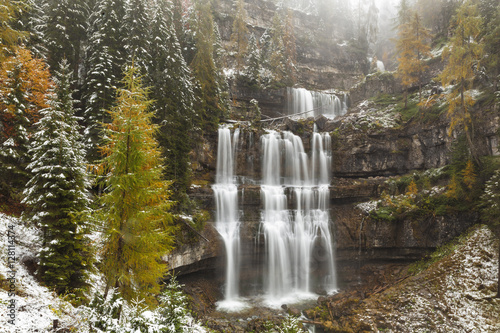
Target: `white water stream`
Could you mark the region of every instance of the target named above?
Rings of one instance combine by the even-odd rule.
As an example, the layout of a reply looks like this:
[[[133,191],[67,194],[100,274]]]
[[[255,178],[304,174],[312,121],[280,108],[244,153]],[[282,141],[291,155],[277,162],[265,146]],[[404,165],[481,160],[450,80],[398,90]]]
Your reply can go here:
[[[334,118],[338,116],[343,115],[347,112],[347,108],[346,101],[347,97],[345,94],[342,102],[339,97],[331,93],[312,91],[307,90],[303,88],[287,88],[287,94],[288,98],[287,103],[287,115],[297,115],[297,117],[304,118],[312,117],[320,115],[330,118]]]
[[[329,171],[331,163],[331,143],[329,134],[312,133],[311,154],[306,154],[300,137],[288,132],[271,132],[261,137],[263,166],[261,193],[263,205],[261,225],[266,251],[266,265],[264,280],[266,304],[273,307],[278,307],[282,304],[316,296],[315,291],[331,292],[337,289],[335,275],[333,241],[329,225]]]
[[[226,253],[226,274],[224,296],[224,300],[218,302],[218,308],[225,310],[239,310],[246,306],[240,299],[239,287],[240,255],[241,248],[240,243],[240,227],[238,197],[238,191],[234,176],[235,164],[235,155],[239,137],[239,130],[237,129],[232,136],[229,128],[220,128],[218,132],[218,146],[217,159],[216,182],[212,187],[214,194],[216,206],[216,228],[223,240]]]
[[[317,297],[317,293],[334,292],[337,288],[334,260],[333,239],[330,228],[329,197],[330,170],[332,161],[331,150],[331,140],[329,134],[313,132],[311,136],[310,151],[306,153],[302,139],[290,132],[279,132],[271,131],[260,137],[262,172],[260,185],[261,197],[261,220],[257,240],[258,246],[263,245],[262,253],[256,265],[263,265],[261,270],[255,267],[261,286],[256,289],[266,306],[275,307]],[[216,205],[216,228],[223,241],[226,254],[224,299],[218,303],[218,309],[226,311],[238,311],[248,306],[250,299],[241,297],[240,284],[240,272],[242,264],[242,247],[240,233],[240,211],[238,201],[238,189],[235,174],[237,148],[240,132],[237,128],[231,136],[230,128],[220,127],[218,135],[216,182],[212,187]]]

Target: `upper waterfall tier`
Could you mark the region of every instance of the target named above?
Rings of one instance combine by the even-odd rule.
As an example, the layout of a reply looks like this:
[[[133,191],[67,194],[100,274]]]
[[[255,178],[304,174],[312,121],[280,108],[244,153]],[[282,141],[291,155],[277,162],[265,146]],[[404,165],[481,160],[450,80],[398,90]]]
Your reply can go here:
[[[236,146],[238,142],[239,134],[239,129],[235,129],[234,138],[235,139],[231,140],[231,131],[227,128],[220,128],[219,131],[219,139],[217,157],[217,163],[216,184],[233,184],[234,180],[235,160]]]
[[[302,186],[311,186],[329,183],[329,176],[331,165],[331,137],[327,134],[313,133],[310,157],[305,151],[301,138],[290,132],[272,132],[261,137],[263,161],[262,172],[262,184],[271,185]]]
[[[297,115],[302,118],[312,117],[314,116],[323,115],[330,118],[334,118],[338,116],[343,115],[347,112],[346,96],[343,97],[343,102],[336,94],[314,91],[310,91],[303,88],[287,88],[287,100],[286,113],[289,115]]]

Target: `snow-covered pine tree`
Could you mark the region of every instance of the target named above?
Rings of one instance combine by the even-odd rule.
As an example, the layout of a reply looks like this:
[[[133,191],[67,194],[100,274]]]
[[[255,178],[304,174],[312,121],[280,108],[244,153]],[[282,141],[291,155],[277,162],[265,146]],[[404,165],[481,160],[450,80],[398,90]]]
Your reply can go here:
[[[148,51],[150,40],[149,36],[150,26],[150,20],[144,0],[128,0],[123,24],[125,43],[126,58],[128,63],[134,62],[136,66],[145,72],[147,72],[152,61],[156,61],[156,59],[150,57]]]
[[[221,86],[223,75],[219,72],[215,63],[214,54],[219,51],[217,39],[215,34],[216,30],[213,18],[211,5],[198,0],[195,3],[195,7],[190,22],[193,26],[193,34],[196,52],[190,66],[198,85],[197,93],[200,98],[201,103],[197,108],[200,115],[201,121],[200,127],[204,130],[214,131],[219,121],[223,116],[225,112],[224,87]],[[222,70],[222,64],[219,68]]]
[[[296,61],[296,43],[294,29],[293,18],[293,14],[292,10],[288,9],[285,16],[284,23],[282,40],[283,40],[284,53],[285,63],[285,72],[284,83],[288,86],[293,86],[296,81],[296,69],[295,65]]]
[[[154,100],[153,107],[156,111],[155,122],[160,125],[158,137],[165,163],[165,178],[175,180],[172,186],[173,190],[173,199],[181,205],[184,200],[185,194],[190,184],[189,179],[190,174],[189,159],[189,153],[192,149],[193,141],[192,131],[195,121],[194,106],[195,96],[191,73],[182,55],[181,48],[175,33],[174,25],[169,22],[171,14],[166,0],[158,0],[158,4],[154,9],[151,25],[149,54],[154,61],[150,64],[148,73],[146,77],[148,85],[152,87],[150,96]]]
[[[261,83],[261,79],[260,74],[262,67],[261,60],[261,56],[259,46],[256,38],[254,34],[251,34],[249,41],[249,47],[247,61],[248,67],[247,65],[246,75],[248,76],[251,86],[259,87]]]
[[[86,50],[87,61],[86,68],[86,77],[84,89],[83,101],[85,106],[84,115],[86,127],[85,138],[90,160],[97,158],[97,147],[101,130],[101,123],[108,122],[109,118],[105,110],[111,107],[115,98],[115,91],[122,79],[122,70],[125,62],[124,33],[122,26],[122,20],[125,13],[124,0],[97,0],[96,4],[90,17],[88,46]]]
[[[183,0],[173,0],[169,2],[171,5],[172,19],[172,23],[174,27],[176,36],[179,42],[183,51],[185,46],[185,27],[184,29],[185,23],[185,18],[187,17],[186,12],[187,8],[185,8]],[[157,3],[163,3],[161,0]]]
[[[4,196],[4,200],[17,202],[21,193],[30,177],[26,167],[31,159],[29,152],[34,124],[39,118],[39,111],[47,107],[46,93],[52,86],[51,76],[43,60],[33,58],[31,52],[24,48],[17,48],[14,55],[6,58],[0,65],[0,196]]]
[[[86,284],[87,269],[89,268],[89,258],[84,235],[84,222],[81,214],[88,208],[89,200],[87,189],[89,185],[87,174],[84,149],[77,120],[74,114],[74,102],[70,85],[72,74],[69,68],[69,63],[64,58],[54,78],[56,87],[53,93],[49,95],[48,107],[41,111],[42,118],[37,122],[30,154],[33,160],[27,167],[33,175],[26,185],[23,201],[28,207],[24,217],[31,223],[42,229],[42,248],[39,255],[40,259],[38,274],[47,286],[53,288],[59,293],[73,292]]]
[[[229,99],[229,85],[223,69],[227,67],[226,60],[226,51],[224,47],[218,24],[214,21],[213,27],[214,31],[213,32],[214,40],[215,40],[213,52],[213,56],[215,67],[215,75],[216,77],[218,105],[222,112],[222,116],[226,115],[229,109],[230,102]]]
[[[76,80],[82,63],[81,59],[83,54],[82,46],[86,39],[87,26],[90,10],[87,0],[48,0],[45,9],[45,16],[46,20],[45,29],[45,44],[48,50],[47,57],[47,62],[52,70],[57,70],[61,61],[66,58],[74,75],[72,80]]]
[[[235,0],[235,13],[232,30],[231,39],[232,46],[235,52],[236,64],[236,68],[238,72],[242,70],[245,64],[245,58],[247,53],[248,43],[248,29],[246,25],[247,17],[247,13],[245,9],[243,0]]]
[[[268,64],[270,69],[272,73],[272,78],[275,83],[282,83],[286,75],[286,67],[285,48],[283,42],[284,28],[284,24],[281,16],[279,12],[275,12],[272,21],[272,26],[270,32],[270,38],[268,46],[269,47],[268,51],[269,57]]]
[[[485,26],[486,26],[484,39],[485,43],[485,51],[487,55],[484,60],[487,69],[489,73],[489,77],[491,78],[493,91],[498,91],[499,84],[500,78],[500,3],[497,3],[497,8],[491,8],[491,19],[488,25],[485,21]],[[494,108],[499,109],[496,103]]]
[[[18,24],[22,26],[26,30],[29,35],[29,37],[26,42],[26,46],[32,53],[36,57],[45,59],[48,51],[45,43],[46,39],[45,34],[47,21],[46,14],[46,8],[48,4],[48,0],[27,0],[28,8],[20,18]]]
[[[98,219],[103,222],[103,246],[101,250],[102,263],[100,267],[106,278],[106,295],[110,288],[116,288],[127,301],[137,297],[152,302],[159,291],[159,282],[166,270],[166,265],[161,262],[161,257],[170,250],[173,240],[172,234],[173,230],[169,198],[170,192],[169,188],[170,182],[162,180],[163,162],[155,135],[158,127],[151,122],[154,115],[150,108],[152,101],[147,98],[147,89],[143,88],[136,69],[130,66],[125,73],[124,88],[118,89],[116,105],[110,111],[112,122],[104,126],[105,144],[101,149],[104,156],[96,171],[103,176],[106,190],[100,201],[102,206]]]

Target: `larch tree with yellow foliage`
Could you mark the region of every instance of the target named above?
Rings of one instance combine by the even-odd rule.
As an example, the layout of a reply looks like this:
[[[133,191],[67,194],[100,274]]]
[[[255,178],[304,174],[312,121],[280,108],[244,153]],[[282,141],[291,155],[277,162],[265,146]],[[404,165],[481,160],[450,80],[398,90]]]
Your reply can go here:
[[[468,160],[466,164],[466,166],[462,173],[463,175],[463,179],[464,183],[469,191],[472,191],[477,182],[477,176],[474,169],[474,165],[472,161],[473,160]]]
[[[19,41],[27,37],[27,33],[13,29],[12,23],[18,20],[20,14],[27,6],[26,1],[0,0],[0,61],[4,60],[8,53],[12,51],[15,46],[19,44]]]
[[[418,83],[419,88],[419,99],[421,99],[421,87],[424,73],[427,68],[424,59],[430,56],[430,49],[429,42],[432,37],[428,29],[424,27],[419,14],[415,12],[411,16],[411,20],[406,23],[400,24],[398,28],[398,38],[396,42],[396,47],[399,55],[398,62],[397,76],[401,79],[402,84],[405,89],[404,99],[405,103],[405,108],[407,107],[408,93],[408,88]]]
[[[31,178],[26,168],[31,159],[29,152],[31,145],[31,139],[34,132],[34,125],[40,117],[39,111],[48,107],[48,101],[47,94],[53,86],[49,71],[44,61],[33,57],[29,50],[19,47],[14,50],[12,55],[7,57],[0,64],[0,197],[4,196],[3,201],[18,201],[27,181]]]
[[[106,295],[110,288],[116,288],[127,301],[136,297],[143,298],[150,303],[160,290],[159,283],[166,270],[166,265],[161,263],[161,257],[171,249],[173,238],[172,218],[170,213],[169,188],[170,182],[162,180],[163,167],[160,149],[155,138],[158,127],[152,123],[153,113],[149,108],[152,102],[147,97],[147,92],[137,75],[137,69],[132,66],[126,72],[122,90],[118,88],[116,106],[109,111],[112,122],[105,125],[105,144],[101,149],[104,157],[101,164],[96,167],[98,174],[103,176],[106,188],[105,193],[101,198],[101,208],[99,218],[103,223],[102,270],[106,278]]]
[[[475,102],[470,90],[475,76],[474,69],[479,67],[479,63],[483,55],[483,45],[480,38],[482,32],[481,28],[483,23],[483,19],[478,13],[477,6],[470,0],[468,0],[458,8],[455,20],[453,34],[450,40],[450,45],[443,51],[443,58],[447,60],[447,64],[440,77],[443,86],[447,86],[452,85],[452,89],[447,96],[448,105],[448,115],[450,119],[449,135],[459,126],[462,126],[465,133],[468,145],[474,160],[479,163],[476,151],[472,142],[473,136],[473,124],[471,115],[472,107]]]

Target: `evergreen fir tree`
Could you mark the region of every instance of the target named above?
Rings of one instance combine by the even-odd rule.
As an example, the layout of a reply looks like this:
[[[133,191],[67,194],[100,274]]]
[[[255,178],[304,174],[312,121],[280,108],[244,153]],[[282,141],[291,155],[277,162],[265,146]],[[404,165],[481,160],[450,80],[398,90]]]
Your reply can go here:
[[[490,21],[487,26],[485,22],[486,32],[484,37],[485,43],[485,53],[488,55],[485,58],[485,63],[487,67],[488,71],[493,82],[493,91],[495,92],[499,90],[498,85],[500,78],[500,4],[497,4],[497,8],[492,10],[493,14]]]
[[[246,73],[250,81],[251,86],[259,87],[261,83],[260,71],[262,67],[261,62],[261,57],[260,50],[258,45],[257,40],[254,34],[251,34],[249,41],[249,49],[247,61],[248,65]]]
[[[160,125],[158,138],[166,164],[164,178],[175,180],[172,185],[173,191],[173,199],[181,205],[184,200],[185,194],[190,184],[189,154],[193,144],[193,137],[192,132],[196,117],[194,113],[195,98],[193,85],[190,71],[182,55],[181,48],[176,36],[173,24],[169,24],[170,12],[165,0],[159,0],[158,5],[154,8],[154,12],[151,22],[151,38],[149,52],[153,61],[150,66],[147,81],[151,88],[151,97],[154,101],[153,106],[156,111],[155,122]]]
[[[12,199],[16,201],[30,177],[26,167],[31,159],[29,152],[31,145],[31,139],[34,129],[34,125],[38,120],[40,111],[48,106],[46,96],[47,91],[53,86],[45,63],[41,60],[33,58],[31,53],[27,49],[18,48],[13,56],[6,58],[0,65],[0,182],[1,194],[7,197],[7,200]]]
[[[441,80],[444,87],[454,82],[453,90],[447,95],[448,105],[448,114],[451,120],[449,130],[450,135],[457,126],[463,126],[468,144],[475,162],[479,163],[478,157],[472,139],[473,135],[472,126],[471,108],[474,103],[474,98],[467,92],[472,86],[475,75],[474,68],[479,68],[479,63],[483,54],[483,46],[480,41],[480,37],[482,24],[482,19],[478,14],[476,5],[470,0],[468,0],[458,9],[455,22],[454,34],[450,41],[450,46],[445,49],[443,53],[443,58],[447,59],[447,63],[441,75]]]
[[[269,59],[268,63],[273,77],[273,81],[277,83],[282,83],[285,77],[286,69],[286,60],[285,56],[283,40],[282,36],[284,35],[283,27],[284,27],[281,16],[276,12],[272,20],[272,25],[270,33],[269,50]]]
[[[248,31],[246,24],[247,18],[246,19],[247,14],[245,9],[243,0],[237,0],[235,4],[236,6],[236,12],[233,23],[231,39],[232,44],[235,51],[236,64],[236,68],[239,72],[243,68],[245,64],[244,62],[248,46],[248,41],[247,37]]]
[[[101,268],[106,278],[106,295],[109,288],[115,287],[127,301],[136,297],[143,298],[151,302],[159,291],[159,282],[167,267],[161,263],[161,258],[171,248],[172,240],[171,216],[168,211],[171,204],[168,200],[170,194],[169,182],[161,180],[163,169],[160,149],[155,138],[158,127],[152,124],[153,112],[149,110],[152,102],[147,99],[147,89],[143,88],[137,74],[138,70],[131,66],[126,72],[124,82],[125,88],[118,89],[116,106],[110,110],[112,122],[105,127],[105,144],[101,149],[104,157],[97,170],[104,178],[107,190],[101,198],[102,208],[100,212],[100,219],[103,223],[104,235],[104,244],[101,252],[102,262]]]
[[[226,51],[223,45],[222,39],[218,25],[214,22],[213,27],[214,28],[213,35],[215,40],[213,57],[215,66],[215,75],[217,87],[217,93],[218,105],[222,112],[222,116],[226,115],[229,109],[229,87],[228,82],[223,69],[227,67],[226,60]]]
[[[90,160],[95,159],[97,154],[96,150],[102,123],[110,121],[105,111],[111,107],[115,98],[115,91],[121,80],[123,67],[125,62],[124,35],[121,22],[125,12],[123,0],[98,0],[90,16],[89,39],[87,50],[86,79],[83,98],[85,106],[84,114],[86,126],[85,140],[88,147]]]
[[[29,35],[29,37],[26,42],[26,46],[32,53],[36,57],[46,59],[47,57],[48,49],[47,51],[45,32],[46,34],[47,22],[48,20],[46,15],[48,3],[48,0],[30,0],[28,10],[26,10],[20,18],[18,24],[22,26],[26,30]]]
[[[185,9],[183,5],[183,0],[172,0],[171,3],[172,23],[174,27],[175,33],[178,39],[182,50],[184,45],[184,25],[185,21],[184,19],[185,13]],[[161,0],[158,3],[163,3]]]
[[[198,0],[195,4],[194,16],[191,20],[195,32],[194,36],[196,51],[195,55],[190,65],[195,78],[198,84],[198,95],[200,98],[200,105],[197,106],[201,120],[200,127],[203,129],[214,130],[226,111],[225,106],[224,89],[223,85],[225,80],[221,72],[217,70],[214,58],[214,54],[219,50],[215,32],[218,31],[214,26],[210,3],[202,3]]]
[[[410,5],[409,0],[400,0],[398,7],[397,18],[397,25],[398,27],[402,26],[410,21],[412,14],[411,6]]]
[[[293,86],[296,81],[296,69],[295,65],[296,61],[296,44],[294,31],[293,18],[293,12],[289,9],[286,14],[284,22],[283,33],[282,39],[283,39],[284,56],[285,62],[285,74],[284,81],[285,85],[289,86]]]
[[[272,30],[273,29],[269,28],[264,31],[257,44],[260,46],[260,59],[259,61],[261,65],[262,69],[261,74],[262,72],[261,82],[263,86],[267,86],[271,80],[271,66],[269,61],[272,50]]]
[[[133,62],[146,73],[152,60],[156,61],[156,59],[152,59],[148,53],[149,43],[150,43],[149,32],[149,19],[145,4],[143,0],[129,0],[126,6],[126,12],[124,20],[125,52],[129,63]]]
[[[183,0],[171,0],[171,23],[174,27],[176,35],[180,45],[185,60],[187,64],[191,64],[195,54],[196,50],[194,46],[195,42],[194,34],[196,25],[193,21],[196,13],[195,9],[194,2]]]
[[[77,79],[79,70],[82,65],[81,57],[83,53],[82,46],[86,38],[87,26],[87,21],[90,9],[88,7],[88,1],[84,0],[48,0],[45,9],[45,17],[47,21],[45,27],[45,44],[48,50],[47,57],[47,61],[50,68],[56,70],[63,59],[67,59],[74,76],[73,80]]]
[[[41,111],[42,118],[37,124],[30,153],[33,161],[26,167],[32,172],[32,177],[26,185],[23,201],[28,207],[25,217],[43,230],[43,247],[39,255],[40,261],[38,274],[47,286],[54,288],[58,293],[71,292],[85,285],[89,265],[88,250],[85,243],[82,213],[88,208],[89,200],[86,189],[88,185],[84,147],[81,140],[80,129],[74,113],[74,102],[70,86],[72,73],[69,69],[69,64],[64,58],[55,79],[56,87],[54,93],[49,96],[49,107]]]

